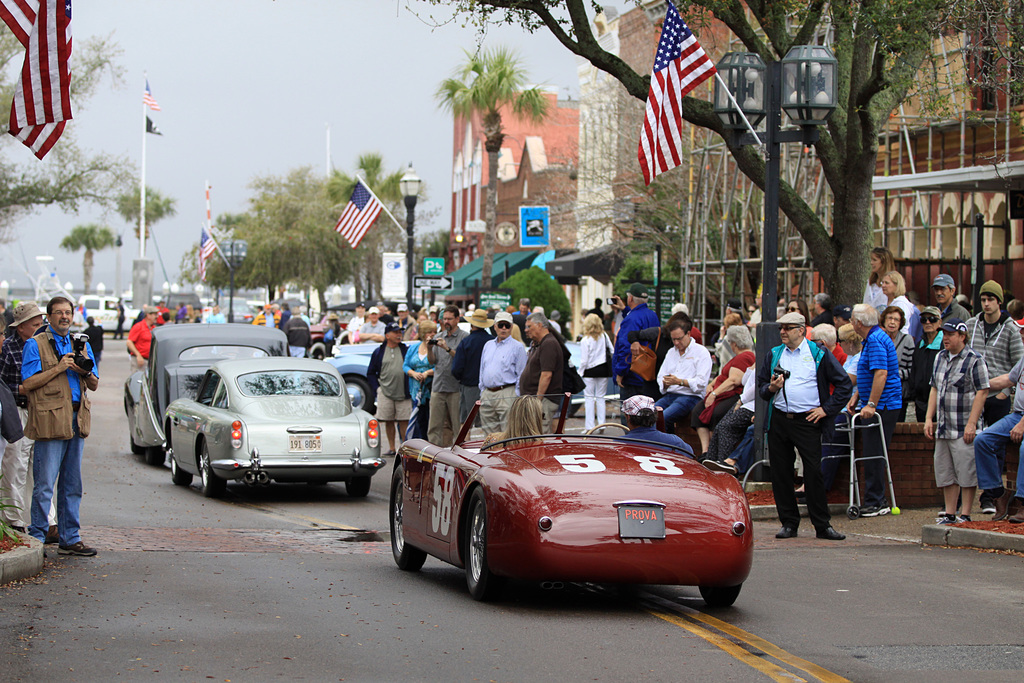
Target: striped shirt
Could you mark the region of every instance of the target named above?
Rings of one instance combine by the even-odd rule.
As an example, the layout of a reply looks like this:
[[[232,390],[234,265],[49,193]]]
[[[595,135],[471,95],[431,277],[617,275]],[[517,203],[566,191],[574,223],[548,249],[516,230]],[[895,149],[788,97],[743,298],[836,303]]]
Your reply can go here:
[[[525,368],[528,354],[524,345],[513,337],[509,337],[503,341],[496,339],[489,340],[483,347],[481,357],[478,387],[482,391],[489,388],[498,387],[509,384],[515,384],[517,396],[519,394],[518,381]]]
[[[887,370],[886,383],[876,406],[877,410],[890,410],[902,408],[902,387],[899,375],[898,357],[892,340],[881,327],[873,326],[864,341],[857,368],[857,391],[859,392],[860,406],[864,407],[870,399],[875,371],[880,370]]]
[[[22,353],[24,346],[24,342],[15,330],[14,335],[4,341],[0,353],[0,380],[6,384],[16,399],[19,394],[19,387],[22,382],[21,370],[22,362]]]

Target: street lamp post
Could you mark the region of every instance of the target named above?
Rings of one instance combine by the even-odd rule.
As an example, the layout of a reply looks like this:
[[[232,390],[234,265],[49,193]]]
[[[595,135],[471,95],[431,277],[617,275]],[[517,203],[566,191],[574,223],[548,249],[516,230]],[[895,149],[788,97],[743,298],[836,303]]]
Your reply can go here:
[[[415,209],[422,180],[416,174],[411,163],[400,181],[400,186],[406,208],[407,250],[406,256],[407,280],[407,305],[412,309],[414,303],[413,298],[414,290],[413,286],[414,268],[414,231]]]
[[[244,260],[247,254],[247,241],[231,239],[223,242],[222,246],[226,251],[229,270],[230,283],[229,306],[227,320],[230,324],[234,322],[233,307],[235,288],[234,278],[236,270]]]
[[[778,251],[778,226],[781,142],[796,142],[809,146],[819,139],[819,126],[824,124],[836,107],[836,76],[837,61],[829,48],[815,45],[800,45],[792,47],[784,59],[766,64],[756,53],[729,53],[716,65],[722,80],[715,79],[714,109],[730,133],[726,138],[730,146],[761,144],[766,154],[762,264],[762,322],[757,326],[756,353],[759,363],[780,340],[776,319]],[[766,414],[763,400],[758,393],[755,428],[756,462],[764,458],[764,429]],[[781,130],[782,110],[799,130]],[[765,131],[757,133],[749,131],[766,117]]]

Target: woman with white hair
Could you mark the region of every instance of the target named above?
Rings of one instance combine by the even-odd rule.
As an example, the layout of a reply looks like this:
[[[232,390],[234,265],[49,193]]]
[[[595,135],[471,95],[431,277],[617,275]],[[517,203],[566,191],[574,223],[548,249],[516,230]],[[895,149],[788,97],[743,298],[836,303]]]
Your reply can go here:
[[[756,359],[753,349],[753,341],[749,332],[743,324],[730,325],[721,344],[730,346],[732,357],[722,368],[721,372],[706,388],[704,401],[696,405],[691,414],[691,426],[695,428],[701,443],[701,453],[706,454],[709,448],[712,431],[726,414],[736,405],[741,391],[744,372],[754,364]]]

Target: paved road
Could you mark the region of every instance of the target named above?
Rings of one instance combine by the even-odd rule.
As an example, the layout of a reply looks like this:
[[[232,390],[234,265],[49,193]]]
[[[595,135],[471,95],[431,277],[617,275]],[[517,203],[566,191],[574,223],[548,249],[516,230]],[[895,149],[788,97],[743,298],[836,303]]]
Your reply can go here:
[[[944,550],[856,535],[840,545],[807,538],[776,542],[774,525],[758,524],[754,571],[733,609],[707,610],[695,589],[671,587],[618,588],[575,584],[549,591],[535,585],[513,585],[499,603],[479,604],[467,597],[462,572],[431,559],[417,575],[396,570],[386,540],[386,478],[379,476],[367,500],[349,500],[342,486],[275,486],[268,489],[231,488],[223,501],[204,500],[196,490],[172,486],[168,470],[150,467],[128,453],[118,374],[111,369],[95,399],[94,433],[86,448],[84,539],[101,550],[97,558],[51,558],[40,578],[0,589],[0,678],[5,681],[191,680],[502,681],[766,681],[931,681],[983,676],[986,681],[1019,681],[1024,654],[1016,618],[1024,607],[1021,557],[962,550]]]

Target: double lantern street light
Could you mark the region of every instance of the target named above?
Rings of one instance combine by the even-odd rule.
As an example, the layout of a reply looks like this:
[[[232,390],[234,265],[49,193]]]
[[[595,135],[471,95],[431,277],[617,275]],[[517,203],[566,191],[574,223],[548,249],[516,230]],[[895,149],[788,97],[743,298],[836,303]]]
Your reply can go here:
[[[819,139],[819,126],[824,125],[836,107],[836,83],[837,61],[829,47],[814,45],[793,46],[782,60],[766,64],[757,53],[727,53],[717,65],[720,78],[715,80],[714,109],[727,130],[726,140],[731,147],[754,144],[761,145],[766,155],[762,260],[762,321],[758,326],[756,338],[757,359],[763,359],[770,348],[778,343],[779,337],[776,320],[780,159],[780,142],[797,142],[810,146]],[[759,405],[756,412],[757,462],[766,456],[763,452],[764,418],[766,411]],[[799,126],[798,130],[781,130],[781,111],[786,112],[792,125]],[[752,130],[767,117],[764,133]]]
[[[227,318],[228,323],[234,323],[234,312],[233,308],[235,296],[235,287],[234,278],[236,269],[240,266],[247,256],[248,243],[244,240],[236,239],[229,239],[221,242],[220,248],[223,254],[225,254],[230,276],[230,283],[229,304]]]
[[[416,174],[411,163],[400,180],[400,188],[403,196],[406,209],[407,248],[406,257],[407,285],[407,305],[412,309],[414,290],[413,286],[414,268],[414,232],[415,207],[422,181]]]

